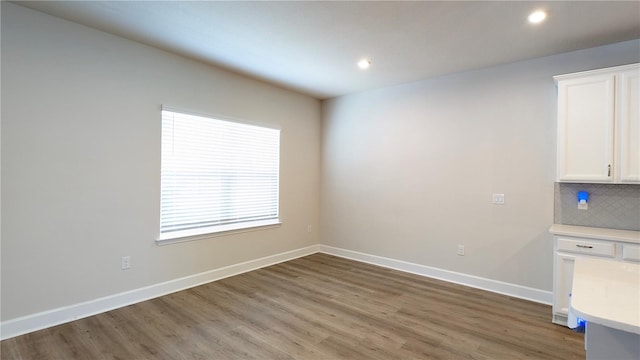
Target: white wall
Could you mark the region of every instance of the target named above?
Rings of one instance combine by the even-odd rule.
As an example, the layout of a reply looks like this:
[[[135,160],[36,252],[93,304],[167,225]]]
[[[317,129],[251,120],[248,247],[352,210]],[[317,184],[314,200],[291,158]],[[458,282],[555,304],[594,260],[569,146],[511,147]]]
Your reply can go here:
[[[323,129],[321,181],[321,244],[548,291],[552,289],[552,237],[547,231],[553,221],[556,121],[556,90],[552,75],[636,62],[640,61],[640,40],[628,42],[441,77],[337,98],[323,103]],[[506,205],[500,206],[491,204],[491,193],[505,193]],[[466,245],[466,256],[456,256],[456,244]]]
[[[318,228],[319,200],[320,102],[314,99],[15,5],[2,1],[2,150],[2,222],[1,267],[2,321],[74,304],[318,243],[317,232],[307,233],[307,224]],[[159,226],[160,104],[167,104],[196,111],[275,125],[281,127],[281,215],[284,224],[279,228],[163,246],[155,245]],[[120,271],[120,257],[131,255],[132,269]]]

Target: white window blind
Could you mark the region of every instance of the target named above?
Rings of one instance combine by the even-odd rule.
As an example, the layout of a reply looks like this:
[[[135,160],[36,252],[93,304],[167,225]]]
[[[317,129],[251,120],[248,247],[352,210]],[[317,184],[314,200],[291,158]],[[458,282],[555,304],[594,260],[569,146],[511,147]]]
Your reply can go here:
[[[181,113],[162,109],[161,179],[161,204],[160,239],[171,238],[244,228],[277,223],[279,215],[279,147],[280,131],[276,129]]]

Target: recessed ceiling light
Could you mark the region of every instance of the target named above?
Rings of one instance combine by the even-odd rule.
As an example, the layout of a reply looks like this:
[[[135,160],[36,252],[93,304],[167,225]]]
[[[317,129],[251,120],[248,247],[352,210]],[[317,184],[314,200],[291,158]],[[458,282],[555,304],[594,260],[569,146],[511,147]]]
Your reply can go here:
[[[542,10],[538,10],[533,12],[528,16],[528,21],[533,24],[537,24],[543,22],[545,19],[547,15],[545,11]]]
[[[371,64],[371,60],[364,58],[366,59],[361,59],[357,64],[360,69],[367,69],[369,68]]]

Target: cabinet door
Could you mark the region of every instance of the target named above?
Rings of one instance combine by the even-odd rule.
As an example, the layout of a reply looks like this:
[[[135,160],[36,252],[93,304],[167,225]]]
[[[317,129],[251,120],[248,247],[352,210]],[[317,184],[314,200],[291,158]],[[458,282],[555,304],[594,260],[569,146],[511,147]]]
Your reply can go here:
[[[619,108],[616,145],[617,150],[616,173],[617,177],[620,182],[640,182],[640,76],[640,70],[636,69],[620,73],[618,81],[618,94]]]
[[[562,80],[558,82],[558,153],[557,176],[560,181],[608,182],[613,180],[614,138],[614,93],[615,77],[612,73],[607,75],[594,75],[573,79]]]
[[[561,314],[567,316],[570,302],[569,296],[572,290],[572,286],[575,258],[575,256],[568,255],[561,253],[556,253],[555,275],[554,279],[553,312],[555,314]]]

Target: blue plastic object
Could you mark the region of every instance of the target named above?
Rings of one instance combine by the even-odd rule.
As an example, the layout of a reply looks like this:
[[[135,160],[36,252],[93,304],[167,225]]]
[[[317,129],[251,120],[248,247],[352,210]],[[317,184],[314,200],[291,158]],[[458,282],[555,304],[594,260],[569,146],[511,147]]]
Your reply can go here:
[[[579,191],[577,194],[578,203],[588,203],[589,193],[585,191]]]

